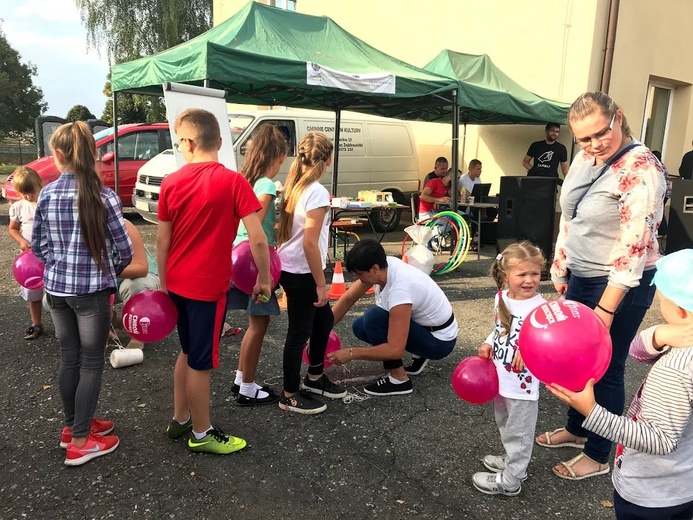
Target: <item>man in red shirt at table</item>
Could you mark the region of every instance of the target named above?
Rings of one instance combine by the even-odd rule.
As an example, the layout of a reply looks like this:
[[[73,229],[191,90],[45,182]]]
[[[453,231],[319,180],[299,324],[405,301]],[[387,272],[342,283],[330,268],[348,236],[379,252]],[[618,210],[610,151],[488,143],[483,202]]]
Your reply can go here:
[[[437,213],[436,205],[449,205],[451,202],[450,194],[452,173],[449,169],[445,174],[440,177],[431,179],[425,186],[420,196],[419,209],[419,220],[427,219]]]

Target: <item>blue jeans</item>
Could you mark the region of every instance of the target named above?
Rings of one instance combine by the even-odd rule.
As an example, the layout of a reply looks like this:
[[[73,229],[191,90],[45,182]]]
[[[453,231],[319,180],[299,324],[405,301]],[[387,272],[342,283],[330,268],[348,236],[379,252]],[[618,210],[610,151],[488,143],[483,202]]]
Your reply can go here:
[[[92,420],[100,393],[104,360],[104,354],[110,326],[111,314],[109,300],[111,290],[103,290],[92,294],[62,297],[46,293],[46,301],[53,320],[56,334],[60,343],[61,357],[58,381],[66,426],[72,426],[72,435],[76,438],[88,437]]]
[[[410,321],[410,325],[405,350],[418,356],[436,360],[442,359],[451,353],[456,343],[456,339],[446,341],[435,338],[431,332],[417,323]],[[352,329],[355,336],[360,340],[373,345],[379,345],[387,342],[389,323],[389,312],[377,306],[372,306],[366,310],[364,314],[353,322]],[[383,361],[384,368],[388,370],[401,367],[403,364],[401,359]],[[442,317],[441,322],[448,318]]]
[[[643,319],[653,300],[655,287],[650,285],[655,272],[654,268],[644,272],[638,287],[630,289],[621,302],[614,317],[610,330],[612,345],[612,358],[605,374],[594,386],[594,390],[596,402],[614,414],[621,415],[624,409],[625,399],[624,379],[625,365],[631,343]],[[568,418],[566,426],[567,431],[579,437],[587,437],[584,454],[595,461],[603,464],[608,462],[612,442],[583,428],[582,423],[586,417],[570,407],[567,414]],[[607,277],[581,278],[571,274],[565,298],[583,303],[591,308],[596,307],[607,284]]]

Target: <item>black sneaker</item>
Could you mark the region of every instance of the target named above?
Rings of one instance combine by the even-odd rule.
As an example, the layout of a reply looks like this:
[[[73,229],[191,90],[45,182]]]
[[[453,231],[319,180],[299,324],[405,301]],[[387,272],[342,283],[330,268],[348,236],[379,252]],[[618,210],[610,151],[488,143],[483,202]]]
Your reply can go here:
[[[364,387],[364,392],[370,395],[379,396],[404,395],[412,393],[413,387],[411,380],[408,380],[399,384],[395,384],[391,382],[388,376],[387,376],[371,384]]]
[[[262,398],[258,398],[258,393],[263,390],[256,390],[254,397],[249,397],[239,393],[236,399],[236,404],[239,406],[249,406],[271,404],[276,402],[279,400],[279,396],[271,389],[269,388],[266,390],[263,389],[268,395]]]
[[[282,392],[280,396],[278,405],[281,409],[307,415],[314,414],[318,414],[323,412],[328,408],[325,404],[313,399],[307,392],[301,391],[290,397],[285,397]]]
[[[320,395],[333,399],[337,399],[345,397],[347,395],[347,391],[345,387],[338,386],[331,382],[327,376],[324,374],[317,380],[313,381],[306,375],[301,385],[302,390]]]
[[[405,367],[405,372],[409,375],[419,375],[424,369],[427,366],[429,359],[422,357],[417,358],[412,358],[412,364]]]
[[[232,394],[237,396],[240,392],[240,385],[234,383],[231,388],[231,392]],[[268,393],[272,392],[272,388],[266,385],[263,385],[260,389]]]

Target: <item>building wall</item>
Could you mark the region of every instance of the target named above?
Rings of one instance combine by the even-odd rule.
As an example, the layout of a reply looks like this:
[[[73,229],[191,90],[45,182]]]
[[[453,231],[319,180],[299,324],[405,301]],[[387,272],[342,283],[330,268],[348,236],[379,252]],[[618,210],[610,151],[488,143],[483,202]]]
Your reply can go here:
[[[351,0],[347,2],[332,0],[297,0],[297,11],[308,14],[329,16],[342,27],[380,50],[418,66],[423,66],[445,48],[472,54],[488,54],[503,71],[524,87],[542,96],[569,102],[585,91],[598,89],[600,84],[610,0],[533,0],[529,2],[506,0],[483,2],[468,0],[433,0],[410,7],[400,0]],[[688,150],[693,134],[692,107],[693,57],[688,51],[693,34],[686,26],[693,17],[693,3],[688,0],[669,0],[665,3],[648,0],[621,0],[610,93],[623,108],[636,136],[640,136],[646,101],[648,81],[656,79],[675,87],[664,161],[670,171],[677,171],[681,155]],[[496,190],[499,176],[525,174],[520,163],[530,142],[543,138],[543,128],[538,125],[467,126],[466,146],[460,157],[462,163],[478,157],[484,164],[484,181],[493,181]],[[430,171],[437,155],[450,156],[450,125],[415,123],[422,175]],[[242,8],[246,0],[214,0],[214,21],[219,23]],[[571,150],[571,140],[568,128],[563,128],[561,140]]]
[[[678,172],[681,156],[690,149],[693,136],[693,98],[691,88],[693,81],[693,54],[689,51],[693,45],[693,32],[690,28],[690,22],[693,18],[693,3],[688,0],[668,0],[664,2],[651,2],[647,0],[621,0],[617,31],[610,93],[623,109],[636,136],[640,137],[644,118],[648,83],[653,81],[674,87],[668,134],[664,149],[664,163],[672,173]]]

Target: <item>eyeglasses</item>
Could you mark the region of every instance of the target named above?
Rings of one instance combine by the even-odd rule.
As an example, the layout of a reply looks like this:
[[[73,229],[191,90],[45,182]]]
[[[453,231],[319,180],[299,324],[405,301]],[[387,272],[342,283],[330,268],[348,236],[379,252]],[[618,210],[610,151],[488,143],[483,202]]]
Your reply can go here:
[[[608,134],[612,131],[616,113],[615,112],[611,119],[610,123],[608,127],[590,137],[578,138],[574,137],[574,142],[581,146],[591,146],[593,141],[597,141],[601,144]]]
[[[180,152],[180,143],[186,140],[194,144],[195,144],[195,141],[193,139],[189,138],[181,137],[183,138],[179,138],[177,142],[173,144],[174,149],[179,152]]]

